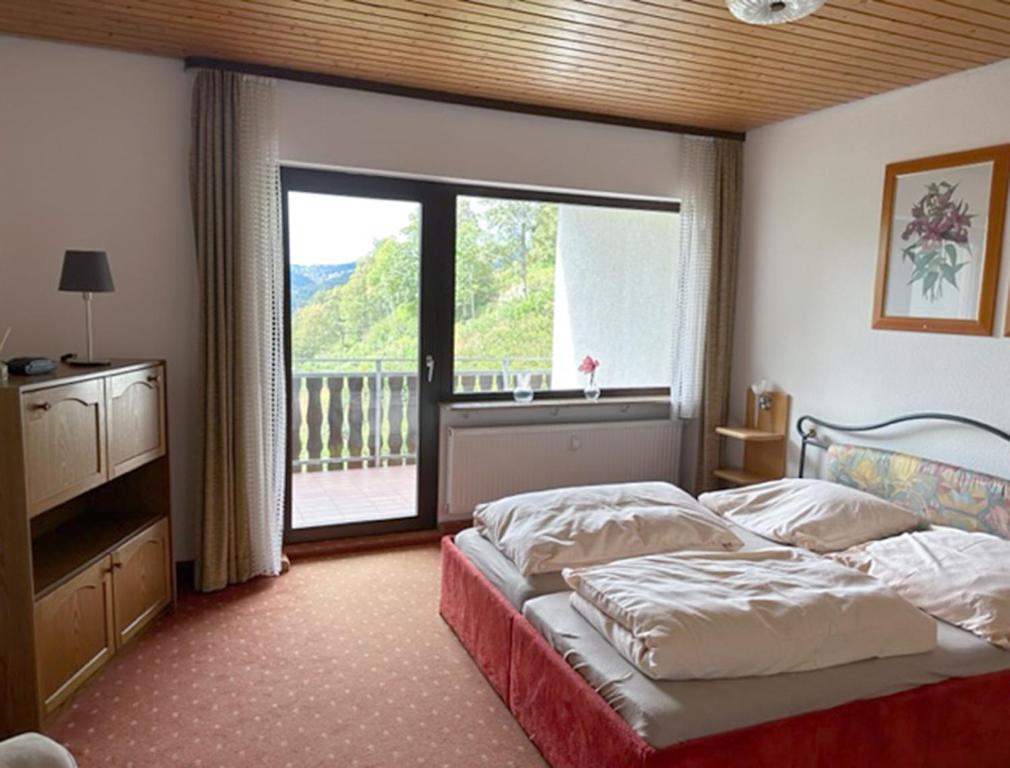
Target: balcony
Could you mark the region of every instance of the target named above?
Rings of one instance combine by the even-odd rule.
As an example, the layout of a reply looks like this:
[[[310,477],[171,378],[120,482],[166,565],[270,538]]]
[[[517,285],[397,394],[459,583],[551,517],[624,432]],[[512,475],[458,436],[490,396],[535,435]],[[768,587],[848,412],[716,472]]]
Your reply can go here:
[[[303,528],[416,516],[416,475],[418,374],[407,359],[317,359],[295,361],[291,392],[292,402],[291,444],[292,448],[292,527]],[[549,361],[460,358],[455,363],[468,369],[456,373],[456,390],[464,392],[499,392],[506,389],[504,372],[518,367],[530,372],[533,390],[550,389]]]

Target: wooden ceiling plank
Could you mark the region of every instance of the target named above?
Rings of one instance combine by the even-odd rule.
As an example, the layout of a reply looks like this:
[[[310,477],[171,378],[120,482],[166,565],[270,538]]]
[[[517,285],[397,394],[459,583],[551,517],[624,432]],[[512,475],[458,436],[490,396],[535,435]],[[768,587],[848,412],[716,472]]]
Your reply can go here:
[[[892,10],[899,12],[909,8],[933,14],[944,19],[948,18],[966,22],[974,26],[991,27],[1010,33],[1010,16],[1000,16],[980,9],[978,3],[971,3],[967,6],[951,4],[945,0],[839,0],[846,6],[863,3],[874,8],[881,13],[887,13]]]
[[[796,68],[802,67],[822,72],[827,64],[842,65],[846,72],[875,73],[877,78],[881,77],[881,64],[887,64],[887,79],[893,73],[899,74],[900,79],[935,76],[949,70],[930,59],[915,60],[890,52],[871,52],[862,60],[854,61],[850,45],[825,45],[822,40],[815,44],[808,43],[806,38],[791,37],[769,40],[749,34],[751,28],[736,22],[736,28],[728,30],[719,25],[698,25],[652,15],[649,19],[657,34],[677,34],[680,40],[684,35],[705,50],[763,52],[771,59]],[[526,8],[542,8],[564,14],[566,18],[578,17],[601,18],[627,25],[623,19],[631,13],[627,10],[614,10],[624,4],[616,2],[598,3],[589,6],[594,10],[576,12],[557,7],[559,3],[542,0],[512,0],[509,7]],[[488,0],[463,0],[461,1],[494,8],[493,2]]]
[[[764,89],[774,93],[779,93],[783,99],[791,99],[800,96],[809,96],[821,100],[826,98],[833,103],[842,93],[853,98],[881,91],[880,81],[856,89],[837,87],[829,81],[815,86],[818,77],[811,75],[804,79],[804,85],[798,85],[774,71],[764,74],[754,75],[755,62],[750,60],[751,72],[736,74],[700,70],[697,66],[682,63],[675,71],[684,87],[701,86],[707,83],[716,84],[724,88],[736,89],[743,93],[750,93],[750,82],[761,83]],[[622,74],[637,72],[662,81],[664,73],[670,73],[670,67],[662,65],[662,59],[651,62],[647,58],[631,59],[633,65],[626,65],[622,59]],[[334,15],[329,23],[321,16],[312,16],[310,20],[302,17],[283,17],[302,22],[322,25],[332,31],[332,20],[350,20]],[[268,10],[258,10],[269,4],[259,3],[254,0],[245,0],[241,3],[242,13],[247,16],[252,13],[268,14]],[[488,48],[479,44],[483,37],[479,32],[466,31],[473,45],[483,52]],[[343,8],[355,3],[345,3],[338,6],[334,4],[332,14],[344,13]],[[580,63],[591,71],[598,70],[593,59]],[[364,23],[361,19],[368,19],[370,15],[364,11],[356,11],[360,15],[354,21],[359,24]],[[512,36],[517,42],[528,50],[534,43]],[[565,59],[572,62],[572,55],[565,53]],[[918,81],[913,79],[905,79],[902,84]],[[384,24],[390,25],[388,17],[383,16]],[[152,0],[147,0],[147,5],[151,5]],[[167,0],[167,5],[172,5],[171,0]],[[612,70],[607,70],[608,77]]]
[[[917,46],[922,50],[924,41],[928,41],[928,47],[941,46],[946,50],[955,50],[967,53],[977,53],[984,58],[980,63],[996,58],[1005,58],[1010,49],[1006,36],[995,30],[988,30],[989,34],[995,34],[1000,38],[994,41],[987,35],[973,34],[940,28],[927,24],[923,19],[911,20],[907,17],[923,15],[906,9],[900,13],[906,20],[869,12],[869,8],[847,9],[826,4],[820,18],[847,24],[851,27],[857,27],[866,35],[871,35],[881,40],[902,41],[902,47]],[[946,26],[965,26],[951,20]]]
[[[593,105],[605,104],[606,89],[587,89],[571,86],[568,82],[559,84],[555,90],[535,91],[551,99],[565,98],[575,93],[583,97],[578,104],[588,112]],[[345,75],[389,80],[389,63],[393,60],[390,55],[375,56],[354,51],[358,62],[367,60],[376,62],[376,67],[369,68],[355,64]],[[624,89],[618,89],[612,102],[617,105],[648,105],[656,109],[655,116],[668,115],[668,103],[646,99],[639,96],[627,97]],[[182,55],[210,55],[223,58],[239,58],[261,49],[254,47],[235,47],[200,50],[185,49]],[[678,96],[678,101],[683,104],[706,109],[709,115],[732,115],[732,111],[719,105],[718,101],[698,102]],[[435,79],[424,84],[435,89],[445,90],[447,85],[464,83],[451,78],[451,68],[433,71]],[[531,90],[528,79],[507,77],[497,74],[496,82],[510,84],[517,96]],[[136,30],[131,30],[125,35],[120,32],[109,32],[107,23],[100,28],[99,33],[105,35],[105,39],[120,37],[136,39],[140,36]],[[469,91],[474,95],[488,96],[483,84],[469,85]],[[86,28],[93,23],[95,19],[83,19],[70,23],[71,27]],[[317,67],[320,60],[309,48],[303,49],[309,56],[302,61],[314,62]],[[419,67],[411,63],[411,71],[432,74],[431,68]],[[128,29],[130,24],[122,19],[114,19],[113,24]],[[746,112],[753,118],[764,116],[761,111],[750,110]],[[615,106],[612,110],[613,114],[625,115],[620,106]],[[322,61],[328,63],[333,59],[322,57]],[[151,38],[143,38],[147,43]],[[409,83],[396,80],[401,84]]]
[[[1010,19],[1010,4],[996,0],[944,0],[945,4],[950,6],[957,7],[976,13],[985,14],[1003,19]]]
[[[682,75],[681,82],[700,85],[708,83],[725,88],[736,89],[743,93],[749,92],[751,82],[757,83],[762,87],[779,94],[786,99],[809,95],[817,99],[836,98],[838,93],[843,92],[864,94],[868,92],[879,92],[880,83],[855,90],[833,88],[831,83],[818,87],[782,82],[775,73],[765,74],[743,73],[738,77],[735,73],[705,70],[696,65],[675,61],[669,62],[677,66],[677,74]],[[661,62],[669,60],[654,57],[650,63],[649,58],[629,59],[621,57],[622,74],[635,71],[662,79],[662,73],[670,71],[670,67],[662,66]],[[467,29],[466,34],[476,47],[485,36],[476,31],[472,32]],[[401,28],[407,31],[410,27],[399,27],[399,21],[402,17],[397,15],[395,24],[389,21],[389,16],[383,16],[383,24],[391,28]],[[535,44],[512,34],[508,39],[525,47]],[[598,68],[592,58],[580,60],[580,66],[587,67],[592,71]],[[358,11],[359,16],[352,21],[361,25],[370,15],[366,12]],[[586,51],[595,55],[610,55],[608,49],[598,50],[594,47]],[[557,53],[572,62],[574,53]],[[538,49],[554,52],[552,47]],[[341,5],[352,6],[353,2]]]
[[[499,10],[493,3],[480,0],[457,0],[452,6],[479,8],[485,18],[515,19],[523,17],[537,19],[536,28],[555,23],[560,31],[582,27],[595,39],[606,34],[606,39],[635,40],[649,40],[650,47],[640,46],[642,53],[648,53],[652,50],[672,51],[681,56],[689,55],[692,61],[705,60],[726,69],[732,62],[734,71],[745,71],[759,62],[773,64],[775,71],[785,76],[801,75],[807,70],[796,68],[796,56],[778,49],[763,48],[761,53],[742,54],[737,47],[724,40],[719,40],[718,47],[712,39],[707,46],[698,41],[705,40],[701,35],[684,33],[678,27],[650,33],[649,28],[617,19],[610,15],[592,15],[592,22],[572,22],[564,12],[559,16],[550,16],[541,4],[534,1],[512,0],[508,8]],[[898,86],[912,78],[921,77],[923,72],[907,71],[906,77],[890,72],[882,73],[880,68],[853,66],[851,57],[845,62],[842,56],[827,56],[810,65],[819,71],[821,82],[830,81],[845,83],[861,80],[878,87],[882,81]],[[426,0],[407,0],[407,4],[430,8],[419,13],[439,13],[438,6],[443,4]],[[531,21],[526,21],[524,26],[533,27]]]
[[[964,9],[948,5],[937,0],[918,0],[914,5],[902,2],[888,2],[884,0],[835,0],[837,6],[869,14],[914,22],[921,26],[931,24],[942,24],[964,36],[971,37],[978,35],[1005,45],[1010,41],[1010,19],[1002,19],[988,14],[968,13]]]
[[[130,18],[144,18],[163,26],[181,23],[179,19],[193,19],[194,25],[198,20],[207,21],[215,20],[212,15],[188,13],[185,17],[171,14],[168,10],[161,12],[154,11],[154,3],[148,2],[144,9],[132,9]],[[760,99],[752,97],[749,91],[745,90],[746,85],[734,84],[734,88],[721,85],[724,95],[735,95],[739,103],[755,102],[755,106],[761,107]],[[697,83],[689,79],[681,83],[671,83],[671,87],[677,87],[681,95],[693,93],[704,97],[709,91],[699,87]],[[811,104],[828,104],[832,101],[824,95],[818,101],[808,100],[798,101],[794,94],[789,97],[783,97],[783,102],[793,104],[797,109],[810,108]],[[636,86],[646,91],[661,92],[660,86],[662,78],[643,81],[641,85],[637,85],[633,79],[629,78],[627,86]],[[72,4],[73,8],[83,8],[102,9],[103,3],[99,0],[74,0]],[[244,24],[249,24],[248,19],[242,22],[230,21],[228,25],[232,35],[240,34],[245,29]],[[605,71],[600,70],[598,83],[603,87],[608,88],[614,85],[613,75],[608,79]],[[578,68],[570,65],[571,73],[579,73],[581,80],[587,68],[583,66]],[[263,33],[265,29],[276,30],[276,26],[261,28],[258,32]],[[452,52],[438,52],[447,56],[453,56]],[[365,36],[361,39],[374,42],[372,38]],[[534,74],[541,70],[533,69]]]
[[[995,0],[830,0],[820,11],[796,23],[769,28],[745,25],[732,18],[722,0],[118,0],[0,0],[0,29],[14,33],[173,56],[200,55],[314,72],[483,99],[527,102],[535,107],[579,110],[623,118],[685,124],[737,131],[1010,57],[1010,2]],[[383,90],[382,86],[362,83],[362,88]]]
[[[866,27],[856,27],[824,17],[820,11],[796,22],[782,25],[746,25],[746,29],[756,38],[774,40],[786,37],[806,38],[826,42],[832,41],[849,46],[850,51],[862,54],[869,51],[884,53],[891,52],[918,59],[930,59],[945,63],[954,68],[960,68],[987,63],[992,60],[993,54],[978,53],[957,48],[952,50],[926,50],[908,39],[877,33]],[[701,23],[708,23],[723,26],[727,24],[743,24],[730,17],[722,0],[691,0],[690,5],[683,8],[672,8],[683,12],[685,16],[693,16]],[[670,2],[678,3],[682,0],[614,0],[618,2],[634,2],[646,7],[670,11]],[[559,2],[583,2],[586,0],[555,0]],[[612,0],[598,0],[608,2]]]

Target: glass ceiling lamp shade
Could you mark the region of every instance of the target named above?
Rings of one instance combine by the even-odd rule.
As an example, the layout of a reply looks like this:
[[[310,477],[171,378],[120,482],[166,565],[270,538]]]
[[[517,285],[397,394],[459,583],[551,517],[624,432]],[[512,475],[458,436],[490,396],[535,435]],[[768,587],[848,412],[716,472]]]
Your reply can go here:
[[[747,23],[761,25],[769,25],[785,23],[795,21],[811,14],[820,8],[826,0],[726,0],[727,7],[736,18]]]
[[[93,343],[91,301],[93,292],[113,292],[114,286],[106,252],[98,251],[69,250],[65,252],[59,286],[60,291],[81,292],[85,303],[87,356],[84,360],[71,356],[64,359],[70,365],[97,366],[110,365],[110,360],[95,360],[93,356]]]

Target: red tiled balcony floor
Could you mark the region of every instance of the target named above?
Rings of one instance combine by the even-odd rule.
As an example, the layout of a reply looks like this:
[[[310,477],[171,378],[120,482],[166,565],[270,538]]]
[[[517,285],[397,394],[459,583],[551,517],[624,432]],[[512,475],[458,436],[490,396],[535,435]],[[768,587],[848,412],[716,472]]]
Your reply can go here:
[[[357,522],[403,518],[416,515],[416,465],[395,466],[292,473],[292,528],[305,528]]]

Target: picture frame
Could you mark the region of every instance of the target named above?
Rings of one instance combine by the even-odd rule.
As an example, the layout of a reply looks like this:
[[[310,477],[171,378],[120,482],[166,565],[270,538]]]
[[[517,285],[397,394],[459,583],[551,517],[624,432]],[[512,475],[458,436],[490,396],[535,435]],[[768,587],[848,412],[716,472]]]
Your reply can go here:
[[[879,329],[982,335],[992,335],[1010,170],[1010,144],[1006,144],[894,163],[886,165],[883,196],[872,328]],[[1010,335],[1010,316],[1006,331]]]

